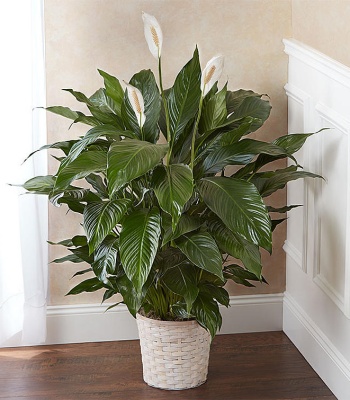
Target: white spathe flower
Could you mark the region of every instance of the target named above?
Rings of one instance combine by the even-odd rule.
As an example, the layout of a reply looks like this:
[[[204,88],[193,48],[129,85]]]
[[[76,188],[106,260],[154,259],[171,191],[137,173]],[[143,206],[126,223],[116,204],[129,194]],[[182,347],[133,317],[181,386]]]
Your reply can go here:
[[[145,36],[149,49],[153,56],[158,60],[161,55],[161,53],[163,38],[161,27],[155,17],[146,13],[142,12],[142,17],[144,24],[144,32]]]
[[[218,81],[222,73],[224,65],[224,58],[222,55],[218,55],[209,60],[204,69],[202,73],[201,80],[201,86],[202,96],[204,97],[210,90],[213,87],[214,83]]]
[[[127,90],[128,98],[134,111],[137,118],[137,120],[140,126],[141,129],[145,123],[146,117],[144,113],[144,100],[140,90],[133,86],[125,82],[124,82],[126,86]]]

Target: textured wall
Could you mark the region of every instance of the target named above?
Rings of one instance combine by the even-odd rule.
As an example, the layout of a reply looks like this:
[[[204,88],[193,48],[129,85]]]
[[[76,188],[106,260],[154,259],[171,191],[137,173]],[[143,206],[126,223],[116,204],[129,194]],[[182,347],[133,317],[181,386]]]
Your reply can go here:
[[[222,83],[229,79],[229,89],[245,88],[269,94],[273,106],[272,115],[259,136],[266,140],[287,132],[286,99],[283,88],[287,78],[287,58],[283,51],[282,39],[291,36],[291,0],[137,0],[45,0],[47,84],[47,105],[66,105],[78,110],[79,106],[69,94],[59,89],[72,88],[90,95],[103,84],[96,70],[100,68],[126,81],[136,72],[147,67],[157,71],[156,61],[150,54],[144,39],[141,11],[155,15],[162,27],[164,37],[163,50],[163,73],[166,87],[171,85],[178,71],[191,57],[197,43],[203,65],[214,55],[220,53],[225,55],[225,66]],[[278,227],[274,235],[275,252],[272,257],[265,257],[265,275],[270,284],[252,290],[230,285],[230,294],[277,293],[284,291],[285,277],[285,256],[281,247],[285,238],[285,227]],[[51,304],[91,303],[100,301],[100,294],[63,297],[70,287],[77,282],[69,279],[76,270],[76,265],[50,264],[50,288]],[[49,235],[51,241],[58,241],[74,233],[79,225],[79,220],[66,217],[64,208],[56,209],[50,207]],[[48,115],[48,143],[85,133],[79,127],[72,127],[68,133],[69,122],[57,116]],[[59,247],[50,247],[51,259],[64,254]],[[276,201],[283,201],[285,193],[280,193]],[[53,172],[55,167],[53,159],[50,167]]]
[[[292,0],[292,21],[293,37],[298,40],[322,52],[328,56],[350,67],[350,53],[349,49],[350,37],[349,20],[350,22],[350,0]]]

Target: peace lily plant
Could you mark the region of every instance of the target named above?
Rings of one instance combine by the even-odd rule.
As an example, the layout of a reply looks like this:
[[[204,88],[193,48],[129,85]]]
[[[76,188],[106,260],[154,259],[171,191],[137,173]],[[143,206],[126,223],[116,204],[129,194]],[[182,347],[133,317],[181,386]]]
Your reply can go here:
[[[99,69],[105,85],[90,97],[71,89],[65,89],[88,108],[90,115],[61,106],[47,107],[49,111],[90,126],[86,134],[78,139],[71,139],[44,146],[39,150],[51,148],[62,150],[63,156],[56,157],[60,165],[55,175],[37,176],[27,181],[23,186],[28,192],[47,195],[51,203],[57,206],[65,204],[71,212],[81,214],[85,235],[78,235],[58,243],[68,248],[70,254],[54,261],[60,263],[67,261],[75,263],[86,262],[90,266],[75,275],[90,274],[88,278],[77,284],[68,294],[103,290],[103,302],[119,293],[133,317],[137,313],[163,320],[179,320],[194,319],[214,336],[222,322],[218,304],[229,306],[229,296],[224,286],[228,280],[248,286],[255,282],[263,282],[260,249],[272,250],[272,231],[284,218],[271,219],[270,213],[284,213],[295,206],[272,208],[264,204],[266,198],[294,179],[317,176],[302,170],[293,156],[311,134],[298,134],[282,136],[270,143],[249,138],[249,134],[258,130],[269,116],[271,107],[267,98],[250,90],[229,91],[226,83],[219,91],[218,82],[223,69],[224,60],[222,56],[213,57],[202,71],[197,47],[189,62],[182,68],[171,88],[162,89],[162,31],[155,17],[143,13],[145,37],[151,52],[158,62],[158,84],[151,69],[137,72],[124,87],[117,78]],[[291,166],[275,170],[271,162],[288,157]],[[158,143],[161,133],[167,144]]]

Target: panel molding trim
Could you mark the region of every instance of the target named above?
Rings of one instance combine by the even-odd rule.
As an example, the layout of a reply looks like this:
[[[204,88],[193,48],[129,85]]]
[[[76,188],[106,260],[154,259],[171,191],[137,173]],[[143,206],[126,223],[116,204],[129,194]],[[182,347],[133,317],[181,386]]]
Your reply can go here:
[[[322,331],[298,304],[294,298],[287,292],[285,292],[283,304],[283,329],[286,334],[321,378],[340,400],[347,400],[350,392],[350,364],[328,338],[324,334]]]
[[[120,305],[106,312],[108,304],[49,306],[47,312],[47,339],[45,344],[57,344],[87,342],[126,340],[139,339],[135,320],[129,313],[125,305]],[[275,331],[282,330],[282,322],[283,294],[274,294],[237,296],[230,296],[230,308],[220,307],[223,318],[223,325],[220,334]]]

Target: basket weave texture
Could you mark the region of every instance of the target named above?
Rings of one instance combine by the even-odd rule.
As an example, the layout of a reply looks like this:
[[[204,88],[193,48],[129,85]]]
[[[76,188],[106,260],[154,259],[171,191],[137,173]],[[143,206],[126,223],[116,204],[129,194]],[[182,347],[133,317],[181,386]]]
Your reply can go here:
[[[174,390],[189,389],[203,384],[207,378],[209,355],[211,339],[210,334],[195,321],[161,321],[147,318],[137,314],[137,323],[139,332],[143,366],[143,377],[145,382],[151,386],[163,389]]]

